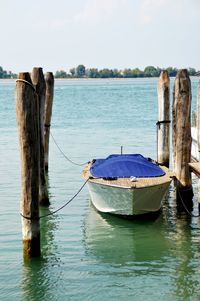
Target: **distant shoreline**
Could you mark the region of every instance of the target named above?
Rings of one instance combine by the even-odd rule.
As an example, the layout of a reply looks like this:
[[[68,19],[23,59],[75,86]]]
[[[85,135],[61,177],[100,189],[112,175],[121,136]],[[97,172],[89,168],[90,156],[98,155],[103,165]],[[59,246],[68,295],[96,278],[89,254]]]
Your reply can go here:
[[[124,78],[111,78],[113,77],[105,78],[83,78],[55,78],[54,76],[54,80],[57,81],[81,81],[79,80],[86,81],[103,81],[107,80],[118,81],[123,81],[138,80],[143,81],[141,80],[146,80],[159,79],[159,77],[148,77]],[[0,82],[7,82],[11,81],[12,82],[16,81],[17,78],[0,78]],[[194,78],[198,79],[199,76],[191,75],[190,74],[190,78]],[[170,78],[175,79],[175,76],[171,76]]]
[[[169,77],[175,77],[177,73],[180,69],[172,67],[162,68],[158,67],[150,66],[145,67],[143,71],[138,68],[130,68],[120,69],[120,70],[116,68],[112,69],[106,68],[101,69],[95,68],[87,68],[81,64],[76,67],[71,68],[69,71],[62,70],[52,71],[55,79],[94,79],[120,79],[155,78],[159,77],[163,70],[167,71]],[[12,73],[14,72],[4,70],[0,65],[0,79],[16,79],[19,73]],[[187,69],[189,76],[196,76],[200,75],[200,71],[198,71],[194,68],[188,67]]]
[[[55,78],[54,76],[54,80],[57,81],[81,81],[79,80],[86,81],[103,81],[108,80],[117,81],[121,80],[122,81],[139,80],[145,80],[150,79],[148,80],[155,79],[159,79],[159,77],[146,77],[130,78],[111,78],[113,77],[107,78]],[[9,78],[0,78],[0,82],[7,81],[16,81],[17,79],[18,78],[13,79]],[[174,77],[169,77],[172,78],[176,78]],[[191,77],[195,77],[197,76],[193,76]]]

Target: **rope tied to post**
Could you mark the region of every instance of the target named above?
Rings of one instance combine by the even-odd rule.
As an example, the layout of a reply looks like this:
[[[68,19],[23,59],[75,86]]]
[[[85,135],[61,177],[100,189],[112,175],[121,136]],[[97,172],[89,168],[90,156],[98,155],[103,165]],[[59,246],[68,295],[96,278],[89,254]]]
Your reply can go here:
[[[23,82],[27,84],[33,88],[31,89],[35,90],[33,91],[36,92],[36,90],[33,84],[28,81],[21,79],[16,79],[16,82]]]
[[[65,159],[70,162],[70,163],[75,165],[78,166],[83,166],[87,164],[88,162],[89,161],[82,163],[77,163],[73,161],[69,158],[67,157],[58,144],[55,139],[54,136],[53,136],[51,131],[50,130],[50,134],[56,146]]]
[[[199,216],[200,218],[200,214],[198,214],[196,215],[189,211],[182,197],[179,189],[177,188],[178,189],[178,193],[182,204],[185,210],[188,214],[189,215],[192,217],[198,218]],[[192,189],[190,188],[188,189],[180,189],[183,191],[189,191]]]
[[[160,129],[160,125],[163,124],[169,124],[172,122],[169,120],[163,120],[161,121],[157,121],[157,123],[156,124],[159,129]]]
[[[91,178],[89,177],[83,184],[71,199],[70,199],[63,205],[57,209],[56,210],[44,215],[39,216],[38,218],[34,218],[26,216],[24,216],[21,212],[20,214],[22,217],[28,220],[39,220],[46,217],[53,215],[61,210],[74,200],[82,190],[89,180]]]

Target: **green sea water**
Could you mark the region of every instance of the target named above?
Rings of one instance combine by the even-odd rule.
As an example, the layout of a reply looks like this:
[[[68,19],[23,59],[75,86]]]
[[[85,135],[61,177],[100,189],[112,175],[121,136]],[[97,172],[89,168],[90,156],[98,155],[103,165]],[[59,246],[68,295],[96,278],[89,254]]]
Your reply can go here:
[[[0,81],[0,240],[0,301],[29,301],[44,300],[53,301],[70,300],[74,301],[127,300],[161,300],[200,300],[200,218],[191,217],[184,213],[177,213],[173,184],[164,202],[161,214],[153,220],[141,220],[129,221],[112,216],[99,214],[91,204],[86,187],[68,206],[58,213],[41,220],[42,257],[24,261],[21,238],[21,221],[19,212],[20,196],[20,168],[19,151],[15,112],[15,81]],[[66,155],[75,162],[81,163],[98,157],[104,157],[112,153],[119,153],[122,144],[125,153],[141,153],[156,159],[157,83],[157,79],[113,80],[70,80],[56,81],[51,131],[58,144]],[[70,164],[62,155],[51,138],[50,145],[49,187],[51,206],[47,208],[41,208],[41,215],[55,210],[61,206],[74,195],[83,183],[81,167]],[[197,79],[192,78],[193,110],[196,104]],[[197,182],[194,177],[194,214],[198,214],[197,205]]]

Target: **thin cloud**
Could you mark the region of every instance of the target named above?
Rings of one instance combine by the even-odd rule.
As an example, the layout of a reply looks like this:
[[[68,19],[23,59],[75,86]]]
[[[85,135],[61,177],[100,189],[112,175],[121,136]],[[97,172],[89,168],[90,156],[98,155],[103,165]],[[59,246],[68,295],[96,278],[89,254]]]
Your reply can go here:
[[[84,5],[82,9],[76,14],[63,20],[56,23],[55,22],[56,27],[59,27],[68,24],[76,25],[87,24],[94,24],[102,22],[106,20],[109,20],[109,18],[113,18],[113,16],[119,15],[129,4],[129,0],[86,0]]]
[[[170,16],[174,18],[180,18],[185,17],[189,15],[191,17],[195,16],[197,17],[200,12],[200,3],[196,0],[143,0],[140,7],[139,16],[139,23],[145,25],[151,23],[155,19],[159,17],[161,15],[166,15]]]
[[[144,25],[147,24],[151,23],[154,19],[157,16],[165,10],[165,12],[168,11],[168,7],[170,7],[174,0],[144,0],[141,5],[139,16],[139,19],[140,23]],[[178,1],[179,3],[179,0],[175,0]]]

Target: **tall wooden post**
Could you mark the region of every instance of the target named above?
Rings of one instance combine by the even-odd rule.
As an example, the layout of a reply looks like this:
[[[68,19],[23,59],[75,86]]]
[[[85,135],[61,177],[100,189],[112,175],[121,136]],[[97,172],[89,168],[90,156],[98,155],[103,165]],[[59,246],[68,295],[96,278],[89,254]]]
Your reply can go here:
[[[50,127],[51,123],[52,107],[53,103],[54,87],[54,77],[52,72],[49,72],[45,74],[46,88],[45,108],[44,120],[44,124],[45,128],[44,127],[45,150],[45,170],[48,171],[49,152],[49,143]]]
[[[170,81],[168,73],[165,69],[164,71],[161,72],[157,87],[158,97],[158,112],[157,133],[157,162],[162,165],[169,167],[170,149]]]
[[[199,156],[198,160],[200,163],[200,81],[198,82],[197,91],[197,116],[196,120],[197,132],[197,138],[198,152]],[[199,212],[200,210],[200,180],[198,180],[198,196]]]
[[[187,69],[183,69],[178,71],[175,81],[174,85],[173,100],[173,109],[172,113],[173,117],[173,146],[174,168],[175,173],[176,177],[176,194],[178,203],[188,207],[190,210],[192,207],[192,200],[193,194],[191,176],[188,163],[190,162],[191,158],[191,93],[191,84]]]
[[[41,205],[49,205],[49,198],[48,194],[47,183],[45,173],[44,149],[44,117],[45,99],[46,85],[43,73],[42,68],[35,68],[37,67],[33,68],[32,73],[31,75],[33,84],[35,87],[39,102],[39,110],[40,138],[40,175],[39,196],[39,201]]]
[[[197,91],[197,118],[196,122],[197,130],[197,140],[199,155],[200,156],[200,81],[198,82]],[[200,161],[200,157],[197,159]]]
[[[40,255],[40,234],[39,211],[38,199],[39,189],[39,116],[38,99],[31,81],[29,73],[20,73],[16,82],[16,112],[19,135],[19,140],[21,160],[21,180],[22,184],[21,203],[22,228],[23,248],[25,256],[36,256]]]

